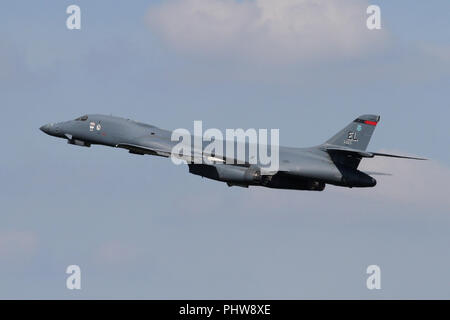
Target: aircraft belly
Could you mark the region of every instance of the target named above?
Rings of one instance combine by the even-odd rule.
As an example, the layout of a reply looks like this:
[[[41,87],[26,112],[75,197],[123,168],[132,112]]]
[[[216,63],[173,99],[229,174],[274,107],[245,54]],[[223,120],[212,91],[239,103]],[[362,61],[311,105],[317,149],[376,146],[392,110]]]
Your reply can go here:
[[[294,169],[290,170],[290,174],[295,175],[299,177],[319,180],[330,183],[337,183],[342,181],[342,175],[338,169],[333,164],[325,163],[323,164],[319,163],[315,163],[317,164],[305,166],[299,165]]]

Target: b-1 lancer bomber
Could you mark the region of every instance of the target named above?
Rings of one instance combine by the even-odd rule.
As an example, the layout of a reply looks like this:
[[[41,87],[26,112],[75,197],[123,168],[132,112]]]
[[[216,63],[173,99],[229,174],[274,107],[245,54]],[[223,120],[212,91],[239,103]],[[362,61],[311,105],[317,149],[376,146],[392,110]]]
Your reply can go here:
[[[265,171],[263,166],[258,163],[252,163],[246,155],[246,159],[228,158],[226,153],[210,152],[193,148],[190,157],[173,152],[175,146],[180,141],[172,141],[172,131],[164,130],[154,126],[131,120],[107,115],[84,115],[74,120],[44,125],[40,129],[47,134],[56,137],[66,139],[69,144],[87,147],[94,145],[101,145],[125,149],[133,154],[180,158],[186,161],[190,173],[211,179],[224,182],[231,186],[247,187],[252,186],[259,186],[271,188],[318,191],[324,190],[326,184],[344,187],[374,187],[378,182],[367,173],[357,170],[362,158],[387,157],[421,160],[425,159],[366,151],[368,145],[374,131],[381,117],[377,115],[363,115],[357,118],[342,130],[323,144],[307,148],[279,147],[277,171]],[[193,155],[209,161],[201,162],[195,161]],[[245,146],[248,150],[248,141]]]

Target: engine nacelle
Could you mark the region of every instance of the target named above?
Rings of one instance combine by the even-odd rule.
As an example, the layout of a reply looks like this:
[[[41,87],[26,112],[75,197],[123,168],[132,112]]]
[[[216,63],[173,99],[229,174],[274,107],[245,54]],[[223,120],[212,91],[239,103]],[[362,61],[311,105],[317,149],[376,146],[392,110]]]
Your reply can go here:
[[[342,174],[342,183],[339,185],[350,187],[374,187],[377,183],[376,179],[375,179],[367,174],[358,170],[350,169],[341,166],[340,170]]]
[[[259,170],[252,168],[243,167],[237,166],[233,166],[221,164],[210,165],[202,164],[189,164],[189,172],[193,174],[219,181],[230,182],[235,183],[240,185],[257,184],[261,181],[261,174]]]
[[[296,177],[279,172],[270,178],[264,185],[270,188],[283,189],[305,190],[310,191],[324,191],[326,184],[323,182],[304,178]]]

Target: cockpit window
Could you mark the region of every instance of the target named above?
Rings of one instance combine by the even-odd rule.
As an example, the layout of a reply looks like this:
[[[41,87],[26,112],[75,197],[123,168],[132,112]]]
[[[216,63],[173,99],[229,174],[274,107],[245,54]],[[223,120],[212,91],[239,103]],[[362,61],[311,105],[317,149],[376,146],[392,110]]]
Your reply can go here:
[[[76,121],[85,121],[89,118],[87,117],[89,116],[85,115],[80,117],[76,119],[74,120]]]

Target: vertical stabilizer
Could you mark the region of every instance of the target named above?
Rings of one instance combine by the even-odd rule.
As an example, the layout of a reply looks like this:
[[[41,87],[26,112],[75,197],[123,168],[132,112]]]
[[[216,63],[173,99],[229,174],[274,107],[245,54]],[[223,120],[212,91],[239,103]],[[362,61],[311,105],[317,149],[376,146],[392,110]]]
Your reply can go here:
[[[365,151],[366,150],[374,131],[381,117],[377,115],[362,115],[356,119],[352,122],[346,127],[326,142],[327,145],[331,145],[343,147],[347,147],[353,149],[361,150]]]

